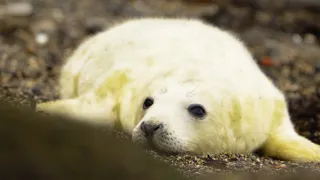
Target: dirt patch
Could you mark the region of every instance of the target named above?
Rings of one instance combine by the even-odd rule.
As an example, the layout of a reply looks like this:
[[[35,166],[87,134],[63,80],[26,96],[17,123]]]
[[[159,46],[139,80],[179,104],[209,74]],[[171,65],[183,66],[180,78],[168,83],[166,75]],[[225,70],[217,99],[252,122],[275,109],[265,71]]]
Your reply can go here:
[[[320,88],[320,49],[319,45],[320,29],[319,21],[320,13],[309,9],[296,9],[256,8],[252,6],[236,6],[231,3],[223,3],[213,4],[208,1],[186,1],[118,0],[71,0],[67,1],[57,0],[28,0],[20,1],[14,0],[6,1],[0,0],[0,34],[0,85],[7,88],[1,88],[0,96],[8,98],[10,94],[14,94],[12,101],[16,100],[20,103],[30,105],[28,99],[33,99],[39,102],[58,98],[57,89],[57,79],[59,71],[65,59],[80,42],[88,36],[100,31],[118,21],[128,17],[151,16],[165,16],[169,17],[178,16],[196,17],[234,32],[247,44],[265,73],[284,91],[287,96],[291,115],[298,132],[315,142],[320,144]],[[320,171],[320,165],[313,163],[296,163],[286,162],[264,157],[258,154],[240,155],[228,155],[196,157],[188,155],[170,156],[163,156],[151,151],[147,151],[155,157],[171,164],[185,174],[193,176],[200,176],[205,173],[254,172],[276,173],[283,172],[295,172],[302,168],[314,171]],[[8,12],[8,5],[13,5],[14,2],[24,2],[28,4],[20,4],[21,11],[16,12]]]

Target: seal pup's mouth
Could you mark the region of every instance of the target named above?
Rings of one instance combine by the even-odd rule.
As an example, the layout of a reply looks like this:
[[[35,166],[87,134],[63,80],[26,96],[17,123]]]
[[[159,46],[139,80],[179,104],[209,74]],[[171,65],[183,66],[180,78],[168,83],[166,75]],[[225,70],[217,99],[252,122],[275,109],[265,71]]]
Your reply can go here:
[[[141,124],[136,126],[132,134],[132,141],[136,144],[141,147],[145,150],[149,150],[154,151],[162,155],[175,155],[183,153],[186,153],[184,148],[182,147],[177,138],[170,133],[166,127],[165,124],[159,123],[150,122],[146,121],[146,123],[142,122]]]
[[[148,151],[149,150],[157,152],[159,155],[168,156],[182,154],[174,151],[166,150],[165,149],[158,147],[160,146],[156,144],[153,138],[154,137],[146,137],[146,143],[145,143],[143,148]]]
[[[145,139],[144,148],[156,151],[161,151],[162,153],[166,153],[166,154],[170,153],[169,151],[165,151],[160,148],[159,147],[156,142],[158,137],[164,134],[159,131],[163,128],[163,124],[161,124],[153,126],[149,127],[151,126],[146,125],[146,123],[142,122],[141,126],[140,124],[140,129],[142,130],[143,138]]]
[[[159,147],[155,141],[155,137],[153,136],[142,136],[139,138],[140,139],[133,142],[135,143],[143,149],[149,151],[153,151],[158,153],[159,154],[167,156],[172,155],[178,154],[179,153],[172,152]]]

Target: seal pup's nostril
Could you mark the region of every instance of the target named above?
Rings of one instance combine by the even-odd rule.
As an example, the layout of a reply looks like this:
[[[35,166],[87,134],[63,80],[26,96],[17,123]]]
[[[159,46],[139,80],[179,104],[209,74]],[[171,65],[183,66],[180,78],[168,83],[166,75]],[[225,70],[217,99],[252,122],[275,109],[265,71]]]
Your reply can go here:
[[[142,122],[140,126],[141,130],[146,134],[144,135],[148,137],[153,136],[154,133],[162,127],[162,123],[148,122]]]

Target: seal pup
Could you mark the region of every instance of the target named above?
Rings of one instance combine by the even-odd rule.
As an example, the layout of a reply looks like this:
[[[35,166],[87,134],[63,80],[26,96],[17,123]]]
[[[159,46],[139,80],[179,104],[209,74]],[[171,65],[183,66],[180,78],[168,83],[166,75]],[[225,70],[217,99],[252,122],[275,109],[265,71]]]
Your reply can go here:
[[[261,70],[243,42],[230,32],[218,28],[196,19],[170,18],[141,18],[127,20],[84,40],[68,59],[62,68],[60,79],[60,100],[42,103],[37,106],[37,110],[69,116],[79,119],[86,119],[87,122],[103,124],[119,129],[132,135],[133,142],[142,145],[150,145],[162,151],[176,153],[212,154],[227,153],[249,153],[259,149],[263,150],[266,155],[292,161],[320,161],[320,147],[296,132],[290,117],[285,96]]]

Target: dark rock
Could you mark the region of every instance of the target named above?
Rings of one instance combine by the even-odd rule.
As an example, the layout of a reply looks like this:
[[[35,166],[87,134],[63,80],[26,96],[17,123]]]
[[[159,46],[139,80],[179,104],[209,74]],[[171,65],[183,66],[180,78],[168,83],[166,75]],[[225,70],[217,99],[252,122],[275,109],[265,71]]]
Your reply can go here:
[[[34,95],[38,96],[42,95],[41,88],[42,87],[38,84],[36,85],[33,87],[32,87],[31,91]]]
[[[184,179],[179,173],[166,165],[155,160],[129,142],[122,141],[116,138],[114,134],[97,127],[67,119],[60,117],[48,116],[39,114],[37,115],[26,109],[13,107],[10,103],[1,100],[0,112],[1,116],[0,127],[0,159],[0,175],[1,179],[63,179],[67,177],[74,179],[155,179]]]

